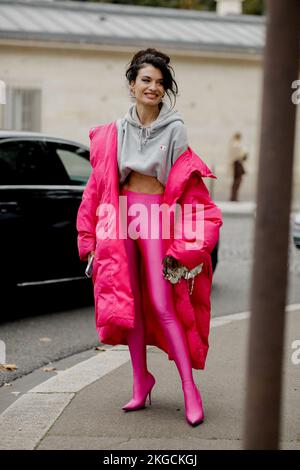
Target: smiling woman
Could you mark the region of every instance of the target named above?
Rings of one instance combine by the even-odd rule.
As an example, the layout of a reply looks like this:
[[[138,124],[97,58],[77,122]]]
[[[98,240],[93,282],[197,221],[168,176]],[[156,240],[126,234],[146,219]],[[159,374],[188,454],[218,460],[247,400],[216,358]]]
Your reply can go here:
[[[166,93],[170,100],[172,95],[175,103],[178,91],[178,87],[174,77],[174,72],[170,63],[170,58],[165,54],[154,49],[150,49],[140,51],[134,55],[126,72],[126,77],[130,85],[131,94],[137,99],[137,107],[142,111],[142,104],[149,105],[145,99],[143,100],[144,95],[153,100],[151,104],[152,108],[152,112],[156,112],[160,110],[162,105],[162,99]],[[146,120],[152,121],[151,116],[144,115]],[[142,119],[143,125],[149,124]]]
[[[147,65],[147,66],[139,71],[138,75],[135,81],[131,81],[131,90],[134,96],[137,100],[139,104],[139,109],[141,103],[147,105],[149,99],[152,104],[158,104],[164,96],[164,81],[163,77],[162,72],[151,65]],[[149,124],[153,121],[147,122],[147,119],[151,119],[151,117],[146,115],[144,117],[140,116],[140,121],[145,125]],[[156,115],[153,120],[157,118],[161,107],[154,108],[153,106],[153,110],[156,111]],[[140,113],[142,110],[140,108]]]
[[[174,72],[169,63],[169,57],[163,53],[154,49],[148,49],[144,51],[139,51],[132,59],[126,72],[126,76],[131,94],[135,103],[129,110],[124,119],[118,121],[118,159],[120,179],[120,184],[125,189],[135,192],[142,192],[150,194],[163,194],[169,172],[176,159],[188,148],[188,140],[186,130],[182,119],[178,112],[173,109],[178,91],[178,87],[174,77]],[[167,95],[171,105],[173,100],[173,107],[169,107],[163,99]]]
[[[168,353],[169,359],[175,361],[181,379],[185,402],[186,420],[193,426],[200,424],[204,418],[201,395],[194,381],[192,368],[204,368],[208,347],[208,337],[210,314],[210,291],[212,276],[211,253],[218,239],[219,228],[222,224],[221,213],[211,199],[201,177],[215,177],[207,166],[189,147],[186,129],[181,114],[165,101],[165,94],[175,104],[178,90],[169,56],[155,49],[146,49],[135,53],[126,71],[129,89],[134,101],[124,117],[112,123],[90,129],[90,158],[93,170],[84,193],[77,220],[79,254],[83,261],[95,253],[92,276],[94,287],[97,329],[100,341],[109,344],[126,344],[129,348],[133,371],[133,397],[122,409],[127,412],[144,408],[148,396],[151,404],[151,392],[156,380],[148,370],[146,358],[146,344],[155,345]],[[153,209],[164,206],[171,209],[178,202],[183,215],[188,210],[188,227],[193,227],[200,213],[200,225],[196,231],[181,229],[182,217],[176,217],[174,231],[170,229],[171,235],[164,237],[164,217],[154,217]],[[115,217],[125,198],[127,218]],[[135,208],[142,214],[136,222]],[[102,229],[106,237],[99,236]]]

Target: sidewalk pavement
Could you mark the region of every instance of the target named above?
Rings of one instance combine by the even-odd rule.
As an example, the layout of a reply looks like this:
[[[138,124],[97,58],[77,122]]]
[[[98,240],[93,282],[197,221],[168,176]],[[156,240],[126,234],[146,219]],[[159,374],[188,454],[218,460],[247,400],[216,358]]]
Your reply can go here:
[[[104,351],[95,352],[93,357],[57,374],[20,397],[0,415],[0,449],[77,450],[160,450],[243,449],[243,425],[245,390],[247,343],[250,315],[246,312],[212,319],[209,352],[205,371],[193,370],[195,380],[201,392],[205,414],[205,422],[194,428],[187,423],[184,412],[184,400],[179,376],[175,363],[169,360],[164,352],[155,347],[147,347],[148,367],[157,380],[152,392],[152,405],[146,404],[146,408],[132,412],[124,412],[121,408],[131,398],[132,386],[132,370],[127,346],[110,347],[103,345]],[[288,309],[286,320],[286,333],[284,359],[281,449],[300,449],[300,366],[292,363],[292,354],[300,360],[300,347],[293,349],[291,344],[296,340],[300,341],[300,310],[299,305]]]

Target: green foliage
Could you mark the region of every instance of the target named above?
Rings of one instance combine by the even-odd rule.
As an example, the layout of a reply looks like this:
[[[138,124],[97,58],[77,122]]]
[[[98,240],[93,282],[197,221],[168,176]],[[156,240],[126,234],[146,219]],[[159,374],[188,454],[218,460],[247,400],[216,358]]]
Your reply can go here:
[[[166,7],[164,8],[178,8],[198,10],[212,11],[216,10],[216,0],[87,0],[91,2],[119,4],[141,6]],[[260,15],[264,14],[265,10],[264,0],[245,0],[243,3],[243,14],[251,14]]]
[[[185,9],[206,10],[215,10],[215,0],[88,0],[93,2],[102,3],[109,3],[129,5],[142,6],[148,6],[170,8],[181,8]]]
[[[265,13],[265,4],[264,0],[246,0],[243,4],[243,12],[244,14],[248,14],[261,15]]]

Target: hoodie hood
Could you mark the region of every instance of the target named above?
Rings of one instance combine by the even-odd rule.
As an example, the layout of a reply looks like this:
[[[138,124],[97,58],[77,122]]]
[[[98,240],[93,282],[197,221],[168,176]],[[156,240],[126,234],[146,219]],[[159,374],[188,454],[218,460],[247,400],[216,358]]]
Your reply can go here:
[[[132,170],[142,174],[156,177],[165,186],[170,169],[177,159],[188,147],[188,140],[186,131],[183,120],[178,111],[172,109],[165,103],[162,104],[159,115],[156,120],[146,127],[141,123],[137,114],[135,102],[128,110],[125,116],[117,121],[118,133],[118,163],[120,175],[120,183],[123,184],[129,174]]]
[[[179,121],[183,124],[183,121],[178,111],[171,109],[167,104],[163,102],[160,112],[156,120],[152,122],[149,126],[144,126],[140,121],[137,112],[135,103],[129,109],[124,118],[125,122],[126,122],[135,127],[138,128],[139,142],[139,150],[142,150],[142,147],[146,144],[148,140],[155,136],[171,123],[175,121]]]

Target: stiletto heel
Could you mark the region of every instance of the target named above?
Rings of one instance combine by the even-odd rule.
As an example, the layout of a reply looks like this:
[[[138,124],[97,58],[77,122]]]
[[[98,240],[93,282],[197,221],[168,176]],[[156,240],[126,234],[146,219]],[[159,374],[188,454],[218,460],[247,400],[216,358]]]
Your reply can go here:
[[[191,399],[190,391],[188,391],[188,387],[189,383],[183,383],[183,387],[185,402],[185,409],[186,419],[189,424],[194,427],[200,424],[204,421],[204,414],[201,396],[199,391],[195,384],[191,383],[193,391],[196,392],[196,402],[194,398]]]
[[[134,398],[128,403],[124,406],[121,408],[125,411],[134,411],[136,410],[145,408],[145,404],[148,394],[149,396],[149,403],[151,406],[151,395],[152,389],[156,383],[155,379],[153,375],[149,373],[148,377],[147,381],[148,379],[147,389],[145,393],[141,394],[141,396],[137,398]]]

